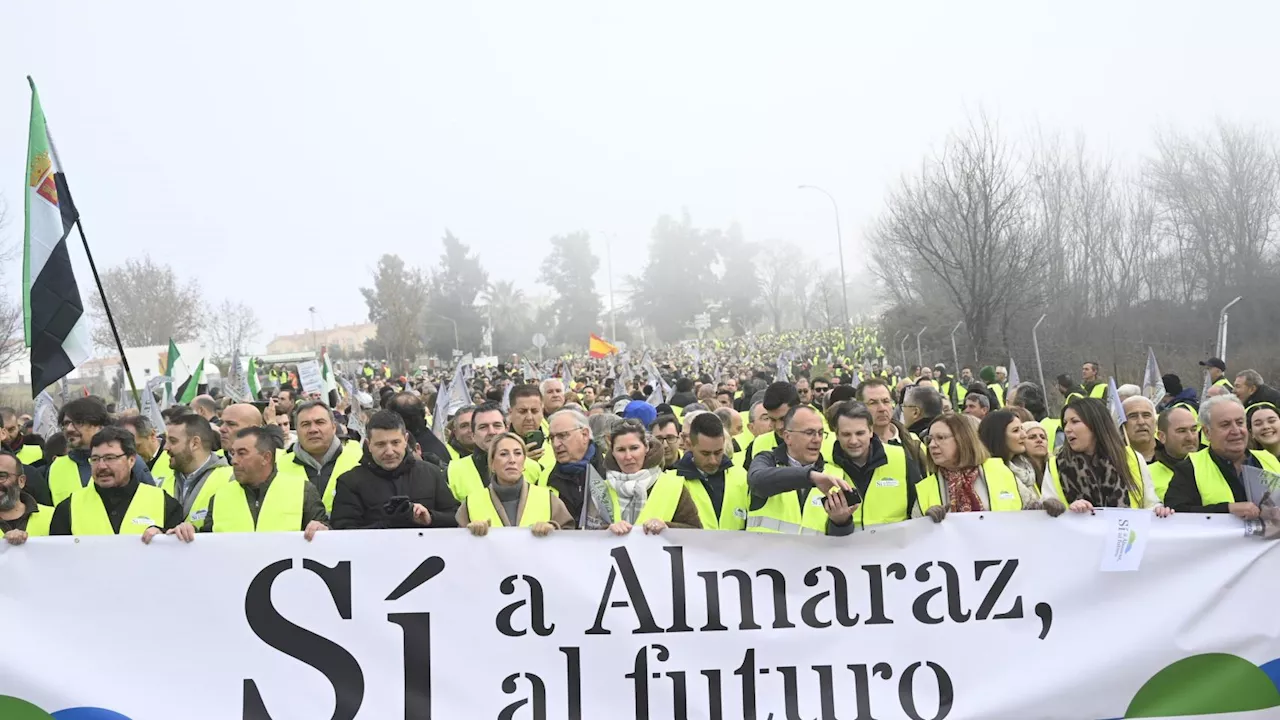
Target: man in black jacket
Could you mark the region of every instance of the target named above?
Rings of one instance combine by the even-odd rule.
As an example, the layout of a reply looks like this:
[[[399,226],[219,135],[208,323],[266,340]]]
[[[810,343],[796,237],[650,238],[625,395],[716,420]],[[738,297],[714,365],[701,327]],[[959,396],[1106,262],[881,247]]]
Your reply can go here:
[[[1264,383],[1262,376],[1256,370],[1248,369],[1237,374],[1234,385],[1236,394],[1246,408],[1257,403],[1265,402],[1280,407],[1280,392]]]
[[[1226,395],[1212,398],[1201,404],[1199,418],[1208,435],[1210,445],[1208,449],[1194,453],[1175,465],[1173,474],[1164,497],[1164,504],[1178,512],[1203,513],[1230,513],[1246,520],[1258,518],[1260,511],[1259,506],[1249,500],[1243,477],[1245,466],[1261,467],[1258,457],[1249,451],[1245,409],[1238,397]],[[1201,458],[1201,468],[1196,467],[1196,456]],[[1205,453],[1212,464],[1203,463]],[[1206,490],[1214,494],[1205,498]]]
[[[396,412],[385,410],[374,413],[367,425],[368,441],[367,452],[359,465],[338,478],[331,518],[333,529],[438,528],[458,527],[456,516],[459,505],[449,488],[444,472],[433,463],[416,460],[408,450],[408,434],[403,418]]]

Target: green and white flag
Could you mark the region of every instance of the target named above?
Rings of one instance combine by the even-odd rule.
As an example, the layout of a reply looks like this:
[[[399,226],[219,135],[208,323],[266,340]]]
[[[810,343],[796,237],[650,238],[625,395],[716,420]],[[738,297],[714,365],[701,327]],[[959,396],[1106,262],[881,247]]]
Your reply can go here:
[[[327,394],[337,389],[337,384],[327,351],[327,346],[322,346],[321,353],[321,376],[324,383],[324,392]]]
[[[177,401],[179,404],[190,404],[199,393],[199,386],[203,379],[205,361],[202,357],[195,370],[185,383],[178,390],[179,395]]]
[[[250,357],[248,362],[247,379],[250,393],[253,400],[258,400],[260,392],[260,382],[258,376],[258,372],[257,361],[255,357]]]

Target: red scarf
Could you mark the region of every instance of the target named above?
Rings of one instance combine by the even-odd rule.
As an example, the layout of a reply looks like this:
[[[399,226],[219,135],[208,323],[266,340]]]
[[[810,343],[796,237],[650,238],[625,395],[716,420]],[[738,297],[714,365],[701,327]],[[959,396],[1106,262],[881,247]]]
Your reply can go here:
[[[985,509],[974,487],[979,471],[978,467],[958,469],[939,469],[940,474],[945,483],[949,502],[948,512],[981,512]]]

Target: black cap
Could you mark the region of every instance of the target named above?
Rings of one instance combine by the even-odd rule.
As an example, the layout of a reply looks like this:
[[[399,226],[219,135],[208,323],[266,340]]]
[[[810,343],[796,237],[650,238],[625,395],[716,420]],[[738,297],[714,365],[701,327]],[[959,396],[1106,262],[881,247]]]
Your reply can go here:
[[[1225,363],[1219,358],[1211,358],[1208,360],[1199,362],[1199,365],[1203,367],[1212,367],[1218,369],[1223,372],[1227,370]]]

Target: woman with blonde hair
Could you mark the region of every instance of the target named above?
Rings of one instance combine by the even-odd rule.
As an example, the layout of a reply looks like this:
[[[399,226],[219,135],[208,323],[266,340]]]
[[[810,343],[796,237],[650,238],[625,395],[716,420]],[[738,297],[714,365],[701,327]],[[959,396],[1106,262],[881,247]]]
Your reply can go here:
[[[938,417],[930,427],[929,453],[937,471],[917,483],[917,503],[911,517],[927,516],[940,523],[949,512],[1019,511],[1024,509],[1018,481],[1001,458],[991,458],[967,416],[950,413]]]
[[[525,478],[525,445],[523,439],[516,434],[508,432],[493,439],[488,453],[489,481],[485,490],[468,493],[456,516],[459,526],[468,528],[474,536],[485,536],[491,527],[529,527],[535,537],[544,537],[553,531],[574,527],[573,517],[561,499],[544,486],[531,484]]]

